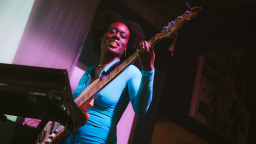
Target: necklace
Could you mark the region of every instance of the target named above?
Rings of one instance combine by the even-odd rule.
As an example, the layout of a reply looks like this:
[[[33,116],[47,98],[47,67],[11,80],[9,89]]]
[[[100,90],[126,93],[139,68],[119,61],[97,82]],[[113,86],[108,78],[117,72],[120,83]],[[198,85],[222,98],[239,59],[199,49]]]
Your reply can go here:
[[[105,67],[106,65],[107,64],[103,65],[100,65],[99,63],[98,67]]]

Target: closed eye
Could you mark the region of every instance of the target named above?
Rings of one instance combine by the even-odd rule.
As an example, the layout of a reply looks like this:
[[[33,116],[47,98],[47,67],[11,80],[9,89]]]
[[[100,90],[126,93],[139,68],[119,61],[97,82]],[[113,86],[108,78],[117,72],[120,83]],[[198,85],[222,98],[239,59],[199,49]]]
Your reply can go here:
[[[124,40],[125,39],[128,37],[124,34],[121,34],[121,36]]]
[[[113,34],[117,32],[116,31],[115,29],[110,29],[109,32]]]
[[[120,31],[120,36],[124,39],[128,38],[127,37],[125,33],[121,32]],[[114,34],[118,33],[117,32],[115,29],[111,29],[110,28],[109,33]]]

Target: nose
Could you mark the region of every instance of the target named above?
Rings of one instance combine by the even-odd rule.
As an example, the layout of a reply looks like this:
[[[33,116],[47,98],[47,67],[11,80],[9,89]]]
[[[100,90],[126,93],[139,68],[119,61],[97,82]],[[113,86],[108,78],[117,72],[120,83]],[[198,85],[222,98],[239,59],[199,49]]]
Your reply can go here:
[[[120,32],[118,32],[116,33],[112,36],[118,38],[119,41],[121,38]]]

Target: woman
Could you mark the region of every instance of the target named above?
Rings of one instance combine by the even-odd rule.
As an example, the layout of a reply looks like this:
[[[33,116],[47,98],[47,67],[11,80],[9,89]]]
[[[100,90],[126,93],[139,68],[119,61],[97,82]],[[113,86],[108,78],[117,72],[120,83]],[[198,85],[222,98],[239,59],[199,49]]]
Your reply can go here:
[[[97,94],[94,100],[94,105],[91,109],[87,111],[90,115],[89,120],[75,132],[75,138],[74,143],[105,143],[114,144],[117,142],[116,137],[116,126],[130,100],[136,114],[140,116],[146,112],[152,99],[152,95],[154,71],[154,61],[155,57],[154,52],[149,43],[144,41],[144,35],[140,27],[137,23],[129,21],[125,23],[122,18],[118,13],[112,12],[104,12],[97,17],[91,28],[94,52],[100,57],[100,62],[96,64],[87,70],[80,80],[78,85],[73,94],[74,99],[94,80],[98,78],[112,66],[117,62],[124,59],[133,53],[138,49],[139,53],[139,60],[142,67],[143,68],[142,73],[133,65],[128,66],[125,70],[110,83]],[[66,139],[65,144],[71,143],[73,134]]]

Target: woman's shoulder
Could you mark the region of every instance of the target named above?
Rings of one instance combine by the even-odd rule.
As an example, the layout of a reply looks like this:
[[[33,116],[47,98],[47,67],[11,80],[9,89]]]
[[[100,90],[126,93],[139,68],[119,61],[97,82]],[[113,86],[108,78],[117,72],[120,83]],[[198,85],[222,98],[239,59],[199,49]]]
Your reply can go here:
[[[136,73],[141,73],[141,71],[134,65],[130,65],[131,66],[128,66],[127,70],[129,71],[127,72]]]
[[[126,77],[129,78],[136,76],[134,75],[141,76],[141,72],[136,66],[132,65],[131,65],[127,67],[126,72]]]

